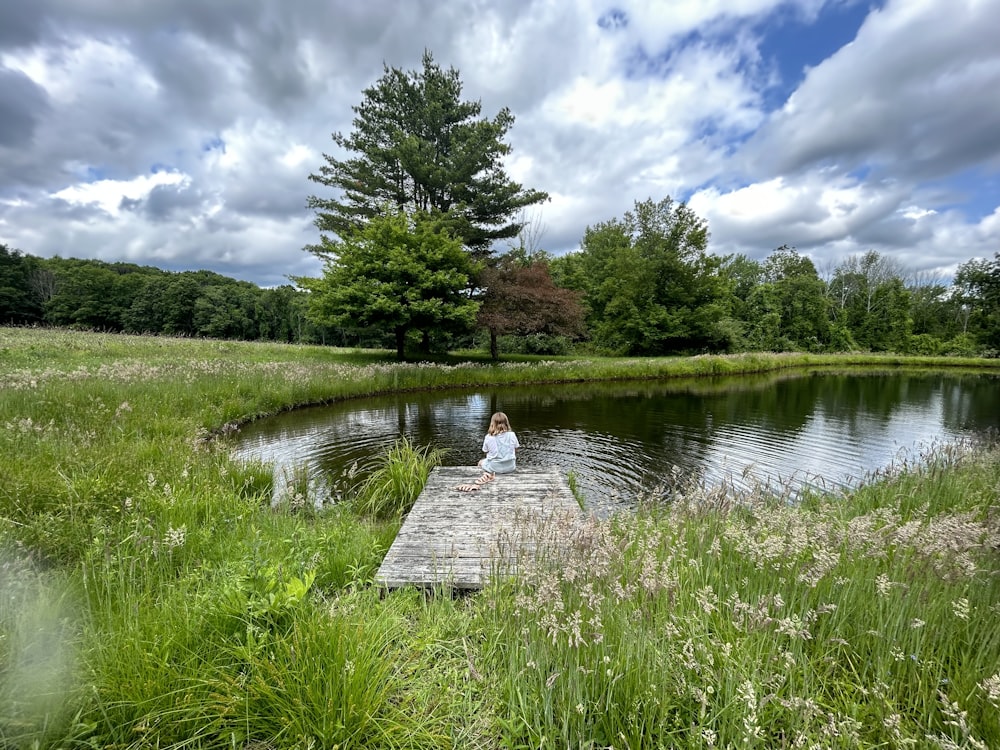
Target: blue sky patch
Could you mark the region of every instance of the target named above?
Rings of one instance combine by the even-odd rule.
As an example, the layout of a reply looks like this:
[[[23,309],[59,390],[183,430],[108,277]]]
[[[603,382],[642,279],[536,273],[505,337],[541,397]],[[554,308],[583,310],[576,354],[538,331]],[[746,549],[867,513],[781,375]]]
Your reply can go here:
[[[872,0],[868,2],[829,2],[824,5],[814,20],[808,21],[799,14],[785,9],[780,9],[760,23],[755,30],[761,37],[759,51],[766,65],[772,65],[780,77],[778,85],[766,93],[766,100],[769,109],[780,107],[803,80],[806,68],[817,66],[855,38],[865,19],[872,10],[883,6],[883,0]]]

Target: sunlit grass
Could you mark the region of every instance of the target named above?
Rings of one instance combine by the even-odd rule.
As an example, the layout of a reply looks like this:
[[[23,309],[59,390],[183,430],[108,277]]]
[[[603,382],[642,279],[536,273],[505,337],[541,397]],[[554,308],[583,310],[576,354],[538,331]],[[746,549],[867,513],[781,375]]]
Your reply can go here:
[[[575,544],[555,550],[516,579],[503,579],[486,593],[490,605],[481,610],[483,631],[494,634],[483,647],[483,665],[499,676],[509,741],[520,746],[711,747],[994,747],[1000,737],[1000,628],[1000,563],[997,553],[1000,531],[993,506],[1000,483],[1000,454],[945,452],[929,464],[845,498],[816,498],[806,507],[788,506],[758,492],[720,498],[709,488],[691,487],[684,498],[659,510],[574,529]],[[900,492],[913,492],[909,509],[899,507]],[[929,482],[928,493],[918,491],[922,479]]]
[[[809,497],[793,508],[763,493],[721,497],[712,488],[690,487],[683,501],[578,529],[577,544],[552,553],[519,579],[500,578],[486,592],[457,599],[405,590],[382,596],[370,583],[435,455],[431,447],[403,445],[383,458],[371,505],[325,502],[308,476],[292,471],[277,496],[270,466],[234,463],[219,436],[249,419],[299,405],[405,389],[750,373],[803,367],[998,366],[995,361],[777,355],[648,359],[522,358],[497,365],[452,355],[433,363],[392,363],[390,354],[337,349],[0,328],[0,593],[0,745],[48,747],[673,747],[959,747],[1000,746],[999,515],[1000,453],[950,447],[893,468],[846,498]]]

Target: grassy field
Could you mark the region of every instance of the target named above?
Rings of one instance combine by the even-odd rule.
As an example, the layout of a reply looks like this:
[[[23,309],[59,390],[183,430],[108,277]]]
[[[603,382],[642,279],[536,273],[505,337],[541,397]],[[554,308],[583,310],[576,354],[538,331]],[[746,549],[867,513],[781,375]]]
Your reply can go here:
[[[1000,451],[986,442],[946,448],[893,470],[845,498],[812,497],[792,507],[756,491],[736,498],[691,485],[670,504],[587,526],[570,549],[550,550],[516,579],[501,573],[484,592],[456,599],[406,590],[383,596],[369,584],[399,525],[399,514],[435,457],[433,450],[402,444],[351,502],[316,513],[304,484],[291,483],[285,500],[272,509],[270,468],[234,463],[215,437],[250,419],[299,405],[405,389],[744,373],[803,367],[991,367],[997,362],[867,356],[755,355],[661,359],[529,359],[493,365],[474,354],[399,365],[385,352],[0,328],[0,745],[14,747],[342,748],[1000,747]]]

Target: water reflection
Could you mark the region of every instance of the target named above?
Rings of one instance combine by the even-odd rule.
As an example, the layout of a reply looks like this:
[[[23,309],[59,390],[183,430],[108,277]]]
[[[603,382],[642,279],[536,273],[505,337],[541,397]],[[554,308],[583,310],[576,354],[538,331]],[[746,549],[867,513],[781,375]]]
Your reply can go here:
[[[289,412],[245,427],[238,438],[236,456],[271,461],[278,467],[304,464],[317,473],[335,477],[357,461],[363,462],[404,434],[417,444],[448,448],[445,464],[474,466],[491,413],[500,410],[507,412],[523,446],[518,459],[520,465],[554,465],[574,473],[590,506],[603,513],[659,485],[677,466],[684,477],[696,474],[710,481],[780,481],[833,487],[857,481],[869,472],[887,466],[903,451],[914,451],[936,441],[951,441],[977,430],[1000,427],[1000,381],[995,375],[896,372],[865,375],[826,372],[633,383],[606,383],[396,395]]]

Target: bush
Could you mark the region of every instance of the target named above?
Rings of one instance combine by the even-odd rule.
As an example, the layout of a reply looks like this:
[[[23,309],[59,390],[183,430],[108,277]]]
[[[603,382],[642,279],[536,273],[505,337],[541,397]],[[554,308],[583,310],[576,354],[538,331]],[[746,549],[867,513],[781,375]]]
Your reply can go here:
[[[501,352],[505,352],[521,354],[551,355],[566,355],[571,353],[573,348],[571,342],[567,337],[541,333],[537,333],[521,336],[504,336],[499,339],[499,347]]]
[[[979,353],[980,348],[975,339],[971,334],[963,333],[944,343],[944,350],[942,353],[948,356],[960,356],[971,357],[975,356]]]
[[[918,334],[910,337],[908,348],[908,353],[917,355],[928,356],[936,356],[941,354],[944,345],[939,339],[929,334]]]

